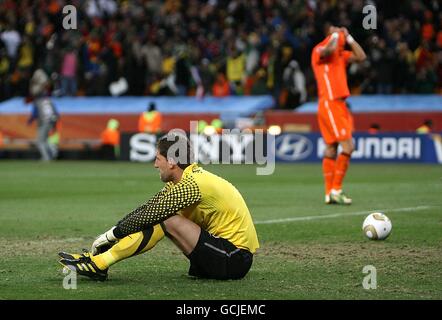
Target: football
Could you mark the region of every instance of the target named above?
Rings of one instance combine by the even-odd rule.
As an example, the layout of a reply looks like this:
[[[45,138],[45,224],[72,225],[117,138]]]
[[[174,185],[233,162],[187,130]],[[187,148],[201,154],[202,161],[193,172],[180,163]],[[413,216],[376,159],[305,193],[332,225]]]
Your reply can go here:
[[[392,229],[392,224],[390,219],[384,214],[379,212],[375,212],[368,215],[364,220],[362,228],[365,236],[372,240],[383,240],[387,238],[390,234]]]

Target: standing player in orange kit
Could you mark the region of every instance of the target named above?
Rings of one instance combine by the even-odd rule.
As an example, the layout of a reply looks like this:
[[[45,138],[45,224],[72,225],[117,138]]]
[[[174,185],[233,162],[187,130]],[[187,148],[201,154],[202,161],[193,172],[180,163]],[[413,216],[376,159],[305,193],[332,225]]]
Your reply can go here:
[[[360,62],[366,59],[366,54],[359,44],[355,41],[346,28],[333,26],[329,26],[327,30],[327,37],[313,48],[311,62],[317,83],[319,103],[318,108],[318,120],[321,133],[326,144],[322,165],[325,185],[325,202],[329,204],[333,203],[350,205],[352,201],[342,190],[342,185],[354,147],[352,139],[352,116],[344,100],[351,95],[347,84],[346,67],[349,63],[356,61]],[[338,145],[342,146],[342,152],[338,155]],[[344,49],[347,42],[352,51]]]

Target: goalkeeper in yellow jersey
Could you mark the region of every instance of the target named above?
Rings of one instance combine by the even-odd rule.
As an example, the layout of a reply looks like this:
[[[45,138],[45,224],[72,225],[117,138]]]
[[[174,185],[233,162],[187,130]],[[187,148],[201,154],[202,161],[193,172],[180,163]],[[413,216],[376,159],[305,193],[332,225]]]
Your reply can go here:
[[[243,198],[237,189],[229,182],[201,168],[192,160],[193,154],[189,139],[183,135],[170,133],[158,140],[155,163],[155,167],[159,170],[161,180],[166,183],[163,189],[148,201],[128,214],[109,230],[96,238],[90,251],[82,254],[59,253],[61,264],[80,274],[101,281],[107,279],[108,269],[114,263],[149,250],[165,236],[171,239],[190,261],[189,275],[202,278],[223,279],[240,279],[249,272],[253,259],[253,255],[259,246],[257,235],[250,213]]]

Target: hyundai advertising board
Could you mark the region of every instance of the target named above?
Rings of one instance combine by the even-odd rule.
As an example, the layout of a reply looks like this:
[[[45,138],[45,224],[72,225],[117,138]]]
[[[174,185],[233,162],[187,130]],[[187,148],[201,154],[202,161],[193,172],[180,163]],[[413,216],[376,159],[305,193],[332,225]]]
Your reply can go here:
[[[271,161],[291,163],[300,162],[318,162],[322,160],[322,156],[325,146],[324,142],[320,134],[314,133],[308,134],[286,133],[275,136],[268,136],[260,139],[254,134],[229,133],[221,135],[205,136],[196,135],[191,138],[197,150],[198,159],[203,163],[257,163],[261,164],[265,161]],[[439,135],[422,135],[403,133],[371,135],[362,133],[354,133],[355,150],[352,155],[352,162],[369,162],[436,163],[442,163],[442,140]],[[155,157],[155,145],[158,138],[154,135],[143,133],[123,133],[121,140],[121,160],[148,162],[153,161]]]

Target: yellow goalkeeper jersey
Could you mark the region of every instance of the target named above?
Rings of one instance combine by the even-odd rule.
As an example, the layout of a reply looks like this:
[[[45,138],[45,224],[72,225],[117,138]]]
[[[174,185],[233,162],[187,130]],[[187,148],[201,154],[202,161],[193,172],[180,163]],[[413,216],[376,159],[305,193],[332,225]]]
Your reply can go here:
[[[119,238],[126,235],[140,231],[147,227],[161,222],[175,214],[179,214],[191,220],[213,235],[226,239],[239,248],[248,250],[253,253],[259,248],[259,242],[250,212],[241,194],[231,183],[222,178],[203,169],[196,164],[192,164],[186,168],[180,181],[175,184],[171,182],[167,183],[163,189],[150,200],[130,213],[117,224],[114,234]]]
[[[254,253],[259,246],[257,235],[249,210],[240,192],[229,182],[222,178],[203,169],[195,164],[193,164],[185,169],[183,176],[186,180],[190,175],[194,180],[198,188],[201,195],[199,201],[190,206],[180,210],[180,214],[191,220],[213,235],[221,237],[228,240],[239,248],[246,249]]]

